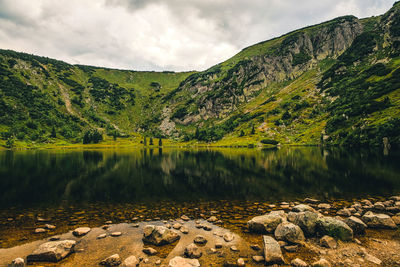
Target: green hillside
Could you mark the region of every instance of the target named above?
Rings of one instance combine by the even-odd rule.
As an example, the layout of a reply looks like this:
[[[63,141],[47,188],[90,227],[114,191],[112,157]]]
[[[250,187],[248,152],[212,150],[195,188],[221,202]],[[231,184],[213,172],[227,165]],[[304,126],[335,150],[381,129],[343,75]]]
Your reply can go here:
[[[65,144],[82,143],[84,137],[97,132],[105,138],[135,136],[162,137],[189,144],[201,143],[219,145],[304,144],[380,145],[386,136],[392,145],[400,145],[400,5],[398,1],[388,12],[381,16],[362,19],[351,16],[341,17],[321,24],[310,26],[246,48],[233,57],[203,72],[142,72],[76,65],[71,65],[61,61],[7,50],[0,50],[0,145],[5,146],[27,147],[42,144]]]

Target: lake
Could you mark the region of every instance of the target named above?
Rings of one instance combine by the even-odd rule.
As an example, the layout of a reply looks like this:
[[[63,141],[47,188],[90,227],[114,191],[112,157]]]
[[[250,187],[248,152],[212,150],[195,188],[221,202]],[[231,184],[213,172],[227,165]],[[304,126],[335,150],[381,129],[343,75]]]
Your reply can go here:
[[[400,192],[400,153],[392,151],[386,155],[380,150],[349,150],[337,148],[303,147],[285,147],[278,149],[252,149],[248,148],[228,149],[187,149],[59,150],[10,151],[0,151],[0,247],[7,247],[40,238],[31,234],[38,218],[50,218],[60,233],[70,230],[78,223],[94,226],[99,226],[109,219],[118,222],[128,221],[134,218],[139,220],[173,218],[183,213],[195,216],[203,211],[225,209],[227,213],[234,212],[236,217],[245,218],[266,209],[264,204],[299,200],[309,197],[325,200],[349,200],[359,198],[389,196]],[[242,227],[233,221],[230,227]]]

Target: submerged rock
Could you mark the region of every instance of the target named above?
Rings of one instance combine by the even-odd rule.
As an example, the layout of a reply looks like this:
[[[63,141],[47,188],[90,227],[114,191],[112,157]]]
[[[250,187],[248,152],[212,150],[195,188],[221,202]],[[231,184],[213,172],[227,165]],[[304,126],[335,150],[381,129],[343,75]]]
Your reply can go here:
[[[324,235],[328,235],[332,237],[335,237],[344,241],[348,241],[352,240],[353,236],[353,231],[347,224],[340,220],[335,218],[329,217],[322,217],[317,220],[317,231],[322,234]]]
[[[143,241],[147,242],[158,246],[172,243],[180,239],[180,235],[176,232],[163,226],[160,226],[148,225],[144,228]]]
[[[128,256],[130,257],[126,258],[120,266],[121,267],[135,267],[139,266],[140,261],[134,256]]]
[[[117,254],[115,254],[101,261],[99,264],[108,267],[119,266],[122,262],[120,256]]]
[[[303,232],[300,228],[300,227],[290,222],[284,222],[280,224],[279,224],[276,229],[274,233],[277,240],[281,240],[286,241],[290,243],[300,243],[304,241],[305,239]]]
[[[284,221],[286,220],[286,216],[284,212],[285,211],[273,211],[269,213],[261,216],[257,216],[248,221],[247,224],[250,231],[258,233],[273,233],[278,225]]]
[[[169,267],[200,267],[200,264],[198,260],[196,259],[189,259],[178,256],[177,256],[173,258],[169,261]]]
[[[27,262],[57,262],[63,259],[73,252],[73,249],[77,241],[71,240],[64,240],[62,241],[55,241],[49,242],[42,244],[31,254],[27,255]]]
[[[368,227],[382,229],[396,229],[397,227],[392,218],[389,216],[385,214],[374,214],[373,212],[369,211],[362,216],[362,220]]]
[[[273,238],[269,236],[263,236],[264,251],[264,255],[265,261],[268,264],[283,264],[284,262],[283,256],[282,253],[280,246],[277,241]]]
[[[184,253],[185,256],[192,259],[195,258],[200,258],[202,256],[202,252],[201,252],[200,248],[193,243],[191,243],[185,248]]]

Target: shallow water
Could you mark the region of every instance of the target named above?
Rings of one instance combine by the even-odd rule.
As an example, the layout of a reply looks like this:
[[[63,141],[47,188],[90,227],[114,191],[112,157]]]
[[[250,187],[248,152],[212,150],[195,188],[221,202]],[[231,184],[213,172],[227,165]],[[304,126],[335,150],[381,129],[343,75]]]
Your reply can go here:
[[[78,226],[88,225],[92,227],[101,226],[107,219],[117,223],[136,221],[173,219],[185,214],[194,218],[201,218],[203,213],[209,216],[212,210],[218,211],[225,227],[233,231],[240,232],[244,229],[246,220],[253,216],[271,210],[269,204],[275,204],[281,201],[294,201],[312,197],[330,202],[336,199],[338,208],[348,200],[370,197],[380,197],[400,193],[400,154],[392,150],[387,156],[378,150],[351,151],[334,148],[326,149],[315,147],[295,147],[272,150],[243,149],[183,150],[172,149],[122,150],[60,150],[0,152],[0,247],[5,248],[40,239],[51,235],[64,233]],[[37,218],[45,218],[58,227],[54,230],[40,235],[33,234],[34,229],[45,224]]]

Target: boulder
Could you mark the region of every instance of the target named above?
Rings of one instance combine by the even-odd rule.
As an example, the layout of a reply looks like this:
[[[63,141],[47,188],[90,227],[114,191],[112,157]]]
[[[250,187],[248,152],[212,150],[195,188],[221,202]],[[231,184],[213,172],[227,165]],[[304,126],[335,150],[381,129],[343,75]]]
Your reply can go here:
[[[178,256],[177,256],[173,258],[169,261],[169,267],[200,267],[200,264],[198,260],[196,259],[188,259]]]
[[[306,211],[304,212],[290,212],[288,215],[288,220],[293,223],[297,225],[302,229],[303,233],[307,236],[312,236],[315,234],[316,230],[316,224],[318,219],[321,215],[320,214],[315,212]]]
[[[367,227],[367,226],[363,221],[356,217],[352,216],[351,216],[348,218],[344,219],[344,222],[351,228],[352,228],[354,234],[357,235],[361,235],[365,234],[365,230]]]
[[[283,264],[284,262],[283,256],[282,253],[280,246],[277,241],[273,238],[269,236],[263,236],[264,251],[264,255],[265,261],[268,264]]]
[[[200,248],[193,243],[191,243],[186,247],[184,251],[184,255],[188,258],[192,258],[190,259],[196,258],[200,258],[202,256],[202,252],[201,252]]]
[[[258,233],[273,233],[278,225],[287,219],[286,218],[284,211],[272,211],[269,213],[261,216],[257,216],[248,221],[247,224],[250,231]]]
[[[340,216],[344,216],[347,217],[351,216],[351,211],[349,209],[345,208],[340,210],[336,213],[336,214]]]
[[[57,262],[63,259],[73,252],[74,247],[77,241],[71,240],[64,240],[62,241],[55,241],[49,242],[42,244],[32,253],[27,256],[27,262]]]
[[[143,241],[145,242],[153,244],[158,246],[172,243],[180,239],[180,235],[176,232],[163,226],[160,226],[148,225],[144,228]]]
[[[300,227],[290,222],[282,222],[282,223],[278,225],[274,233],[277,240],[282,240],[291,243],[300,243],[304,241],[305,239],[303,232]]]
[[[291,261],[291,266],[296,267],[307,267],[308,265],[307,263],[302,260],[298,258],[295,259]]]
[[[311,207],[311,206],[304,204],[301,204],[294,206],[292,209],[293,212],[302,212],[306,211],[315,212],[314,208]]]
[[[130,257],[126,258],[120,266],[121,267],[135,267],[139,266],[140,261],[134,256],[128,256]]]
[[[321,203],[320,205],[319,203],[317,207],[320,209],[330,209],[331,207],[331,205],[326,203]]]
[[[332,249],[336,249],[337,247],[337,243],[335,239],[330,236],[324,235],[326,236],[323,236],[320,240],[320,245],[324,247]]]
[[[109,267],[119,266],[122,262],[120,256],[117,254],[115,254],[101,261],[99,264],[104,266]]]
[[[86,235],[87,233],[91,231],[91,228],[87,227],[78,227],[80,228],[76,228],[73,232],[73,235],[78,237]]]
[[[25,263],[24,259],[20,258],[17,258],[13,260],[11,264],[11,267],[25,267]]]
[[[320,234],[327,235],[340,239],[344,241],[348,241],[352,240],[353,236],[353,231],[347,224],[340,220],[335,218],[329,217],[322,217],[317,220],[316,229]]]
[[[396,229],[397,227],[395,223],[391,217],[385,214],[374,214],[373,212],[369,211],[362,216],[362,220],[368,227],[380,229]]]

